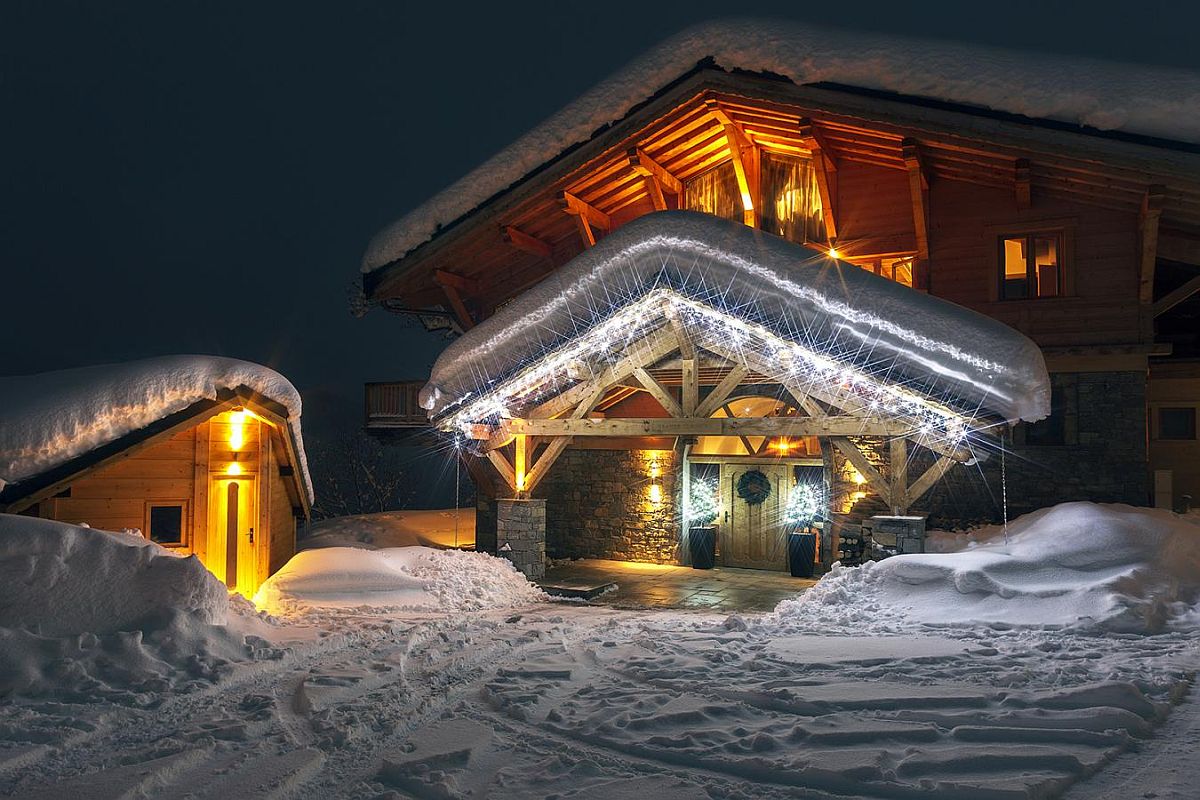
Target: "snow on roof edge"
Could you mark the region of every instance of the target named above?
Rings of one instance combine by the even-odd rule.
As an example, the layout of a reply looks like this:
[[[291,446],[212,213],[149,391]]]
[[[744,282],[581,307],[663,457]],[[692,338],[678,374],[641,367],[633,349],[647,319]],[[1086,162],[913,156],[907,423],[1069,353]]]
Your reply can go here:
[[[684,30],[643,54],[438,194],[375,235],[364,253],[361,271],[368,274],[406,255],[448,225],[566,150],[583,142],[710,57],[724,69],[779,74],[799,84],[831,83],[974,106],[1012,114],[1189,143],[1200,143],[1200,73],[1086,58],[1008,50],[992,46],[850,31],[769,20],[737,19],[704,23]],[[920,59],[905,55],[920,51]]]
[[[26,481],[204,400],[216,400],[221,390],[234,390],[243,386],[285,407],[306,496],[312,504],[314,493],[302,436],[300,394],[284,376],[267,367],[237,359],[213,356],[181,355],[0,378],[0,489]]]

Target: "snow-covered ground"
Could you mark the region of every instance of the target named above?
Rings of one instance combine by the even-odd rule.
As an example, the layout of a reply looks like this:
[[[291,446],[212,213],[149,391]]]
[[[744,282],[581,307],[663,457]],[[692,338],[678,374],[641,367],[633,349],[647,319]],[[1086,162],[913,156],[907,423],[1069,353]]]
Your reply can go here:
[[[475,508],[406,510],[347,516],[312,522],[310,533],[299,541],[299,546],[304,549],[331,547],[357,547],[370,549],[404,547],[416,545],[473,549],[475,541]]]
[[[0,703],[0,794],[37,798],[144,796],[187,797],[671,798],[876,797],[1000,798],[1039,797],[1194,797],[1198,708],[1188,695],[1200,656],[1200,628],[1194,611],[1199,579],[1200,526],[1162,512],[1075,503],[1030,515],[1010,525],[1010,543],[989,539],[959,554],[901,557],[861,570],[841,570],[770,614],[727,617],[681,612],[635,612],[546,602],[507,567],[481,555],[429,550],[334,549],[304,553],[267,588],[289,599],[279,620],[258,615],[239,602],[223,607],[185,560],[105,533],[4,517],[0,532],[0,624],[7,637],[26,620],[42,628],[22,635],[58,643],[33,663],[53,680],[11,689]],[[162,618],[139,610],[135,597],[164,596],[159,610],[204,641],[233,642],[215,668],[182,680],[190,665],[173,659]],[[160,659],[162,679],[118,697],[88,688],[76,665],[94,670],[110,691],[121,684],[120,668],[143,657]],[[37,527],[40,558],[24,558],[11,540]],[[394,591],[422,598],[420,610],[398,611]],[[43,611],[38,603],[61,591],[70,593]],[[137,565],[122,568],[116,547]]]

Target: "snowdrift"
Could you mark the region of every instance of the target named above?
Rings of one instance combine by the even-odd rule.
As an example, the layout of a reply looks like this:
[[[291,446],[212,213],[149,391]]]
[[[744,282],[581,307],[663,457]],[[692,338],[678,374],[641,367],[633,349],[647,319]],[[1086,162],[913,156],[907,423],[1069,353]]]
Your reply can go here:
[[[451,547],[473,547],[475,540],[475,509],[465,508],[458,511],[456,526],[455,509],[409,510],[343,516],[314,522],[311,526],[311,533],[298,542],[301,549],[313,549],[331,547],[354,547],[374,549],[416,546]]]
[[[312,499],[300,424],[302,399],[288,380],[269,368],[236,359],[211,356],[181,355],[145,359],[131,362],[57,371],[34,375],[0,378],[0,486],[30,478],[206,399],[216,399],[220,390],[246,387],[286,407],[306,487]]]
[[[300,552],[260,588],[254,603],[271,613],[295,613],[318,608],[360,608],[435,612],[468,611],[515,607],[543,601],[546,596],[507,561],[482,553],[414,547],[373,550],[345,547],[330,547]]]
[[[0,514],[0,695],[50,695],[73,699],[100,697],[136,703],[141,695],[198,679],[215,680],[225,664],[252,656],[244,632],[235,628],[234,621],[253,622],[253,611],[233,607],[226,588],[194,557],[181,557],[138,536],[108,532],[29,517]]]
[[[1091,627],[1120,632],[1154,633],[1169,628],[1195,627],[1200,620],[1196,604],[1200,596],[1200,525],[1167,511],[1081,502],[1064,504],[1025,515],[1010,524],[1008,546],[993,528],[961,552],[900,556],[854,568],[837,567],[805,595],[782,602],[774,613],[780,621],[807,619],[876,618],[955,626],[980,624],[1055,627]]]

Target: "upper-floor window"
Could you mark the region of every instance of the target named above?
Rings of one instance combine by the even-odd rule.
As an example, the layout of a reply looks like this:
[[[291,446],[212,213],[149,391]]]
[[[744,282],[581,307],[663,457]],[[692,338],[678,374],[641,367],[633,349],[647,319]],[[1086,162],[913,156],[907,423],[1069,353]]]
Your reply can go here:
[[[999,241],[1000,287],[1000,299],[1020,299],[1056,297],[1063,295],[1063,270],[1061,264],[1063,245],[1063,235],[1061,231],[1041,231],[1035,233],[1001,236]]]
[[[914,258],[910,256],[896,257],[871,258],[863,259],[850,259],[852,263],[875,274],[909,287],[913,286],[913,268]]]
[[[685,182],[683,196],[683,207],[688,210],[699,211],[723,218],[738,221],[743,221],[742,201],[732,161],[727,161]]]
[[[777,155],[765,151],[761,153],[759,209],[762,229],[798,243],[824,242],[826,238],[820,196],[812,165],[808,159]],[[744,218],[741,195],[732,161],[725,162],[684,182],[683,208],[741,222]]]
[[[809,159],[779,155],[764,151],[761,156],[761,183],[763,198],[761,206],[761,225],[763,229],[797,243],[824,242],[826,238],[820,195],[812,163]]]

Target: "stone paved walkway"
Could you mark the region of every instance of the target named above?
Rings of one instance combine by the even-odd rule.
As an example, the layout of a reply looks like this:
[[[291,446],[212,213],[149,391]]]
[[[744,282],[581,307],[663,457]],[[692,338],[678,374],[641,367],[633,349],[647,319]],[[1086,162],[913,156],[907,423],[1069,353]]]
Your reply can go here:
[[[788,573],[719,567],[711,570],[698,570],[687,567],[592,559],[552,562],[541,584],[580,587],[594,586],[607,582],[617,583],[618,589],[595,598],[590,602],[625,608],[679,608],[704,609],[723,612],[772,610],[780,600],[803,591],[815,584],[816,579],[793,578]]]

